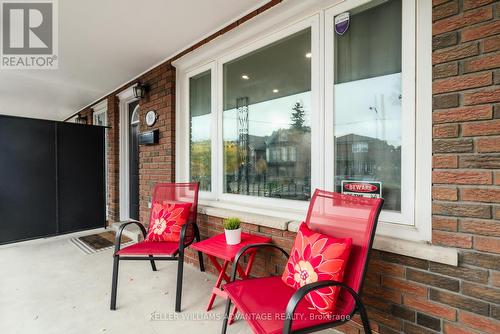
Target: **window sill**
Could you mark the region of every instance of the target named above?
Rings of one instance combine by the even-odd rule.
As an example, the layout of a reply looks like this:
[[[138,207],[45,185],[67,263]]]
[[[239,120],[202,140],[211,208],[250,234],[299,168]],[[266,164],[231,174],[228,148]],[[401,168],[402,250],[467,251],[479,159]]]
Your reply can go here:
[[[303,215],[298,212],[292,211],[283,216],[276,216],[276,212],[272,211],[274,215],[265,210],[254,208],[253,210],[245,207],[245,211],[239,206],[226,203],[207,201],[201,201],[197,212],[210,216],[221,218],[226,218],[236,216],[240,218],[243,222],[254,225],[277,229],[283,231],[297,232]],[[377,235],[374,242],[373,248],[379,250],[440,263],[454,266],[458,266],[458,253],[457,249],[432,245],[424,242],[417,242],[390,237]]]
[[[248,210],[240,210],[237,206],[229,205],[220,206],[220,202],[217,202],[216,206],[208,205],[201,203],[198,207],[198,212],[210,216],[221,218],[236,217],[240,218],[242,222],[254,225],[272,228],[283,231],[288,230],[288,225],[291,220],[287,218],[273,216],[256,212],[251,212]]]

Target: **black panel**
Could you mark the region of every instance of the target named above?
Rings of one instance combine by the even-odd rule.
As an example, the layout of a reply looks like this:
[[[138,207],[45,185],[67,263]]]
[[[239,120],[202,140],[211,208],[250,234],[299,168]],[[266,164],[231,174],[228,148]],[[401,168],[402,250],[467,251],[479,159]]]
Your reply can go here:
[[[56,201],[55,136],[55,123],[53,122],[5,116],[0,116],[0,243],[4,243],[56,234]]]
[[[130,210],[129,214],[131,219],[139,220],[139,123],[130,124],[129,137],[129,206]],[[137,101],[129,104],[129,119],[131,122],[133,113],[135,109],[139,102]]]
[[[101,227],[105,227],[105,188],[104,165],[104,127],[85,126],[69,123],[57,123],[58,150],[57,154],[59,201],[59,233],[65,233],[80,230]]]

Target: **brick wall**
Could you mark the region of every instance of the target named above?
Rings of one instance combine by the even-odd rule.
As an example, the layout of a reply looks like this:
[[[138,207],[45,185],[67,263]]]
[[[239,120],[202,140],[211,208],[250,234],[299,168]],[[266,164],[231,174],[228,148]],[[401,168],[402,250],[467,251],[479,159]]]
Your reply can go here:
[[[369,267],[364,296],[373,328],[380,333],[392,334],[397,333],[419,334],[436,333],[457,334],[500,333],[500,37],[500,2],[491,0],[433,0],[433,139],[433,244],[459,248],[459,267],[454,267],[380,251],[374,251]],[[160,128],[160,145],[140,148],[140,179],[141,221],[148,221],[147,205],[154,182],[174,180],[175,100],[175,72],[168,61],[137,79],[151,85],[152,91],[140,102],[142,118],[147,110],[155,109],[160,117],[155,127]],[[110,204],[112,215],[111,221],[118,221],[118,102],[115,95],[131,85],[129,84],[107,96],[109,124],[113,127],[108,133],[111,144],[108,160],[110,164]],[[289,250],[296,233],[244,224],[243,228],[248,232],[270,236],[275,243]],[[258,255],[253,274],[258,276],[282,271],[283,261],[277,253]],[[222,232],[221,218],[200,215],[199,223],[203,238]],[[212,40],[279,2],[273,2],[241,19],[181,53],[177,58]],[[346,325],[341,328],[345,333],[361,333],[360,327]],[[188,262],[196,263],[193,252],[188,252]],[[208,264],[209,271],[215,269]]]

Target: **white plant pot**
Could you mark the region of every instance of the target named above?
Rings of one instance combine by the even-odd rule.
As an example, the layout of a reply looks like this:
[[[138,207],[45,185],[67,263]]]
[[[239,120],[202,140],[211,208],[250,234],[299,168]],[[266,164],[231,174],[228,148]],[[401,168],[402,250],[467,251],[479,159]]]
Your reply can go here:
[[[229,245],[235,245],[240,243],[241,241],[241,228],[239,228],[235,230],[225,230],[226,243]]]

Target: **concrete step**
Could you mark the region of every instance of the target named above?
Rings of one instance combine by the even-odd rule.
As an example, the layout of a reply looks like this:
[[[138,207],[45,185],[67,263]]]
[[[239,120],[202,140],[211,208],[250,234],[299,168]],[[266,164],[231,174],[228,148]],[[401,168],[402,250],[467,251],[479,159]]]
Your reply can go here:
[[[141,231],[139,227],[138,226],[134,224],[130,224],[124,229],[123,234],[124,235],[131,239],[135,242],[138,242],[144,239]],[[118,231],[120,226],[126,222],[116,222],[118,223],[113,223],[110,227],[110,229],[116,232]]]

